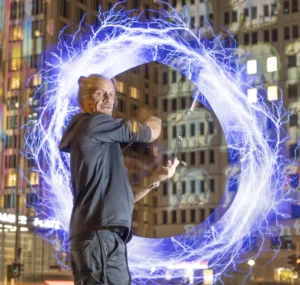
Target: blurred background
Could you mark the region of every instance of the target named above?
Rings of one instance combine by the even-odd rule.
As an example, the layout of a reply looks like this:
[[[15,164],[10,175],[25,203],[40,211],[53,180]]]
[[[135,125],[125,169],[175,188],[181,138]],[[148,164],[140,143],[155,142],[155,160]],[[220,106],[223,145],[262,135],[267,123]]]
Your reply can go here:
[[[63,37],[76,31],[83,16],[87,14],[82,24],[99,25],[97,15],[100,5],[103,11],[110,10],[117,1],[97,0],[0,0],[0,206],[0,284],[73,284],[70,273],[60,268],[56,258],[56,246],[46,241],[52,239],[47,230],[56,227],[55,223],[37,218],[30,204],[38,202],[38,196],[32,192],[32,187],[41,197],[43,193],[38,173],[34,171],[35,162],[20,155],[24,149],[24,129],[20,127],[29,121],[33,123],[38,121],[43,100],[33,95],[42,82],[42,77],[36,73],[44,67],[50,50],[57,44],[59,32],[66,26]],[[124,148],[125,163],[132,183],[140,182],[158,165],[166,162],[173,152],[180,131],[183,139],[178,157],[181,163],[175,176],[134,205],[133,220],[134,235],[155,238],[186,234],[192,238],[195,234],[194,227],[208,218],[212,224],[220,216],[215,210],[227,188],[225,201],[231,202],[237,190],[238,156],[232,155],[229,162],[229,155],[221,127],[215,114],[198,102],[191,117],[185,115],[193,103],[194,86],[185,76],[167,66],[153,62],[132,69],[118,75],[118,109],[114,112],[116,117],[134,118],[141,121],[152,114],[162,118],[163,128],[160,139],[150,145],[140,144],[130,148]],[[277,83],[284,95],[284,105],[289,112],[294,111],[285,129],[290,138],[286,143],[286,157],[300,159],[297,144],[299,139],[300,49],[299,27],[300,23],[300,0],[169,0],[168,4],[178,11],[186,9],[190,18],[190,28],[207,40],[213,39],[211,26],[216,34],[220,34],[228,47],[239,47],[249,78],[255,78],[253,88],[263,85],[267,88],[266,100],[271,102],[279,99],[280,93]],[[300,207],[296,201],[289,210],[291,218],[285,221],[283,236],[269,241],[270,250],[263,252],[257,260],[238,265],[241,270],[224,279],[225,284],[241,285],[251,267],[252,271],[246,284],[300,284],[300,254],[299,250],[300,232]],[[155,0],[129,0],[118,7],[126,9],[138,9],[132,14],[137,14],[144,10],[142,21],[148,21],[158,15],[148,10],[171,10],[168,5]],[[285,185],[283,191],[299,186],[299,168],[295,166],[291,173],[291,185]],[[185,284],[193,284],[193,274],[199,264],[192,263],[182,269],[187,271]],[[207,264],[202,264],[201,272],[205,277],[205,284],[211,284],[213,273]],[[247,92],[249,102],[257,102],[256,92]],[[60,261],[68,265],[70,260],[66,251],[60,257]],[[172,273],[168,272],[164,284],[172,284]],[[281,243],[281,252],[273,259],[274,252]],[[259,250],[253,242],[250,250],[252,254]],[[300,203],[300,197],[295,190],[295,200]],[[21,168],[28,180],[18,173]],[[32,75],[27,89],[23,88]],[[79,32],[85,33],[84,25]]]

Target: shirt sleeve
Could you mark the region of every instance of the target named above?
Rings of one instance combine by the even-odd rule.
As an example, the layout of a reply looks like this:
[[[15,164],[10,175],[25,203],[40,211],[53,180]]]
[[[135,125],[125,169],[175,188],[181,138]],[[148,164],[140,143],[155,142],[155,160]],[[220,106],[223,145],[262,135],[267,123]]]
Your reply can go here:
[[[94,117],[88,129],[86,132],[89,137],[97,142],[104,142],[108,143],[113,142],[127,143],[140,142],[149,142],[151,138],[151,130],[149,126],[139,123],[133,120],[127,121],[124,119],[114,119],[110,116],[105,114],[101,114]]]

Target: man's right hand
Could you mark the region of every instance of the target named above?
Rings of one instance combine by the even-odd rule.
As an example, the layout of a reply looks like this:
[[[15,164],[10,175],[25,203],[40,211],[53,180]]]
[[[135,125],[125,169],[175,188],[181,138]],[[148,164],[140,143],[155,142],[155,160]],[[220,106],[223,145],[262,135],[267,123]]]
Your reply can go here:
[[[161,132],[162,126],[162,120],[157,117],[153,116],[151,116],[146,122],[145,120],[145,124],[149,126],[151,130],[151,138],[149,142],[152,142],[156,140],[159,136]]]

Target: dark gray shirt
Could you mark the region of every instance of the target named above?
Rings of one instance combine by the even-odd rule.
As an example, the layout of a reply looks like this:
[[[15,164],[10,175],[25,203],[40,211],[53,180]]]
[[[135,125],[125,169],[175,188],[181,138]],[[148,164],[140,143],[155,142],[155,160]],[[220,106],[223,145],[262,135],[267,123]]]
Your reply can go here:
[[[87,113],[78,113],[71,120],[61,140],[59,147],[60,151],[71,153],[70,154],[71,179],[74,196],[74,204],[72,212],[70,227],[70,238],[84,233],[88,231],[98,229],[102,226],[125,226],[131,229],[131,219],[134,201],[132,190],[130,185],[121,150],[120,143],[145,142],[149,142],[151,138],[151,131],[148,126],[134,122],[134,128],[132,122],[121,119],[114,119],[110,116],[106,114],[95,113],[91,114]]]

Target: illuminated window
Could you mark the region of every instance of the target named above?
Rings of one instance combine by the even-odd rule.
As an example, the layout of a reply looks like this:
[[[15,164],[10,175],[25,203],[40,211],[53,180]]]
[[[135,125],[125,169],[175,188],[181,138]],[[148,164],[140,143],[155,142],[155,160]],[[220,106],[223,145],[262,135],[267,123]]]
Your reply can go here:
[[[9,82],[9,89],[11,90],[15,90],[20,88],[20,78],[18,77],[12,77]]]
[[[32,86],[40,86],[42,83],[42,78],[41,74],[35,74],[34,76],[33,74],[32,82]]]
[[[247,63],[247,74],[256,74],[257,72],[257,60],[248,60]]]
[[[247,93],[248,103],[256,103],[257,101],[257,89],[255,88],[252,88],[248,89]]]
[[[278,90],[277,86],[273,85],[272,86],[268,86],[267,91],[267,97],[269,101],[274,101],[278,99]]]
[[[19,58],[13,58],[10,60],[10,64],[9,67],[10,71],[16,71],[21,69],[21,59]]]
[[[30,184],[33,185],[39,185],[39,174],[36,172],[31,172],[30,175]]]
[[[15,187],[16,185],[16,174],[10,174],[6,176],[7,178],[6,183],[6,187]]]
[[[268,57],[267,60],[267,70],[268,72],[272,72],[277,71],[277,57],[275,56],[271,57]]]
[[[120,81],[117,82],[118,87],[118,91],[121,93],[124,93],[124,82]]]
[[[36,20],[38,21],[33,21],[32,24],[32,38],[37,38],[42,36],[43,24],[44,23],[40,20]]]
[[[130,87],[130,97],[134,99],[139,99],[139,94],[137,88],[133,87]]]
[[[10,26],[10,42],[17,41],[19,41],[23,39],[23,30],[21,25],[13,25],[15,26]]]

